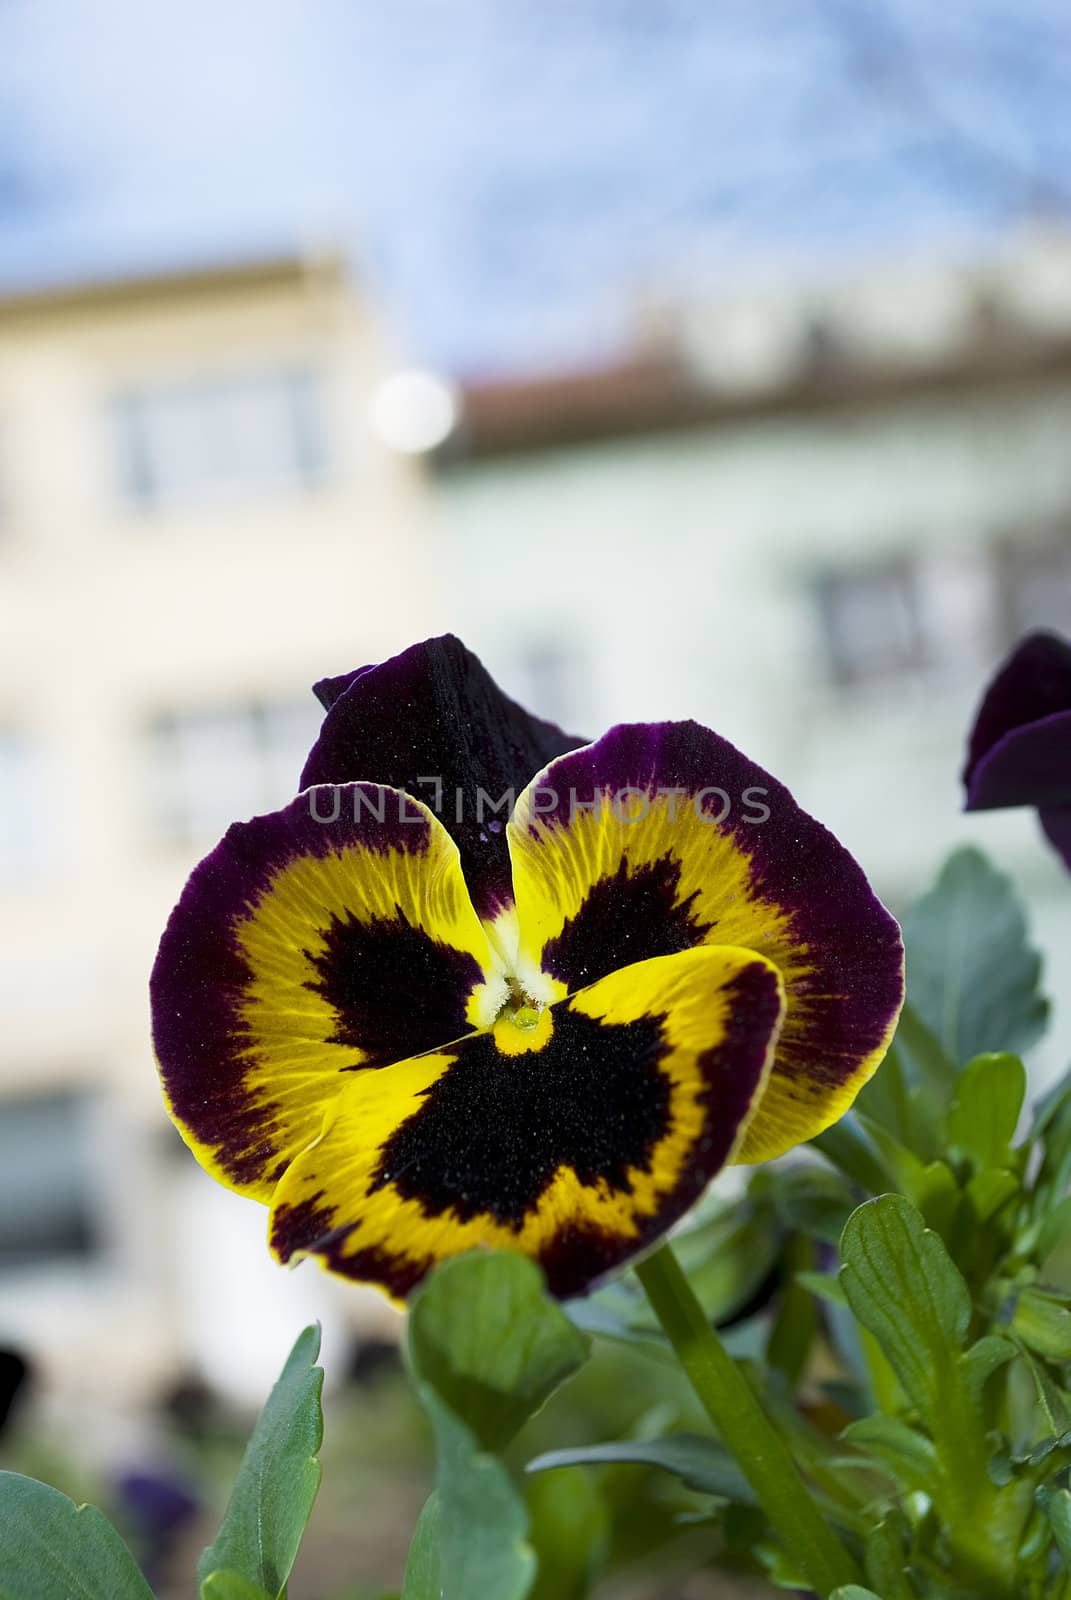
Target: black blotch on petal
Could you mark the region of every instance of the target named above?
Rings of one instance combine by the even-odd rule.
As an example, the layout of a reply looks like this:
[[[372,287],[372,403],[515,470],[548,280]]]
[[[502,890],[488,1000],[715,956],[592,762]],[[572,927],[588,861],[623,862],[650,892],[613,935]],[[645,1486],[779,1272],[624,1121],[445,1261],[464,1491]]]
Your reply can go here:
[[[483,978],[479,963],[470,955],[432,938],[428,933],[407,923],[399,908],[397,917],[365,924],[353,919],[334,919],[326,933],[323,951],[308,957],[319,977],[308,984],[336,1010],[338,1027],[328,1042],[352,1047],[363,1052],[362,1066],[383,1066],[453,1041],[469,1029],[464,1007],[472,987]]]
[[[605,1181],[612,1189],[630,1191],[628,1168],[647,1169],[652,1151],[669,1126],[670,1082],[657,1068],[664,1049],[661,1017],[652,1016],[624,1024],[601,1023],[563,1007],[555,1013],[554,1034],[541,1050],[504,1057],[488,1033],[461,1042],[453,1066],[426,1091],[425,1104],[398,1129],[384,1147],[372,1186],[373,1192],[391,1183],[404,1198],[416,1200],[429,1217],[452,1210],[463,1222],[481,1214],[519,1229],[561,1166],[570,1167],[585,1186]]]
[[[573,991],[590,984],[623,966],[660,956],[679,953],[700,944],[713,925],[702,921],[694,914],[694,894],[678,901],[681,864],[669,857],[632,869],[625,858],[615,873],[594,883],[576,914],[544,948],[540,964]]]

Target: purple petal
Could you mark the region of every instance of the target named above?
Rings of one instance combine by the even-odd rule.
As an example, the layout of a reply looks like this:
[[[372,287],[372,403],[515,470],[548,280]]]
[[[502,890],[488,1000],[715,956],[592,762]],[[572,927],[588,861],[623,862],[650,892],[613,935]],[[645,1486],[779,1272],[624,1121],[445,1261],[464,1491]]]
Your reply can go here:
[[[193,872],[162,936],[150,983],[155,1050],[170,1113],[203,1166],[226,1185],[265,1201],[290,1161],[319,1135],[327,1112],[354,1069],[378,1068],[462,1036],[471,1029],[470,1001],[493,965],[486,935],[468,901],[454,846],[436,820],[398,791],[359,785],[308,791],[277,813],[234,824],[217,847]]]
[[[456,841],[474,904],[481,915],[491,915],[511,900],[510,867],[504,825],[515,797],[543,765],[586,741],[528,713],[500,690],[476,657],[453,635],[423,641],[379,666],[318,684],[317,693],[330,707],[301,778],[301,786],[367,781],[402,789],[430,807]]]
[[[966,810],[973,811],[1028,805],[1061,807],[1071,803],[1071,708],[1008,731],[975,765],[968,780]]]
[[[355,669],[342,675],[322,678],[313,685],[313,692],[325,709],[329,710],[347,689],[360,677],[366,673],[375,669],[376,663]]]
[[[1071,869],[1071,805],[1043,808],[1039,814],[1041,824],[1046,837],[1062,858],[1065,864]]]
[[[1030,804],[1033,797],[978,802],[971,794],[980,765],[1014,731],[1071,710],[1071,645],[1053,634],[1034,633],[1023,639],[991,681],[977,713],[969,741],[968,760],[962,777],[969,794],[967,809],[977,809],[984,805]],[[1024,759],[1033,759],[1023,750]]]
[[[855,859],[823,826],[801,810],[786,788],[713,732],[693,722],[619,725],[593,745],[560,758],[543,771],[522,800],[509,829],[523,961],[574,992],[624,965],[707,944],[755,950],[780,967],[789,1006],[765,1092],[741,1149],[744,1161],[766,1160],[819,1133],[845,1112],[884,1056],[903,998],[903,949],[898,926],[876,898]]]

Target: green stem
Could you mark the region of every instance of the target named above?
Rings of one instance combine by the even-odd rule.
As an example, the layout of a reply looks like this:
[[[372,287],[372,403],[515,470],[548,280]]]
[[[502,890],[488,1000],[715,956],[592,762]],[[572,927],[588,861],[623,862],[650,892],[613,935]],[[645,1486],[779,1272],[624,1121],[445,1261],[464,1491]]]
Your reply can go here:
[[[823,1600],[838,1587],[862,1582],[856,1564],[821,1515],[798,1472],[788,1448],[705,1315],[669,1245],[664,1245],[636,1267],[642,1286],[697,1395],[718,1432],[751,1485],[770,1522],[794,1562]]]

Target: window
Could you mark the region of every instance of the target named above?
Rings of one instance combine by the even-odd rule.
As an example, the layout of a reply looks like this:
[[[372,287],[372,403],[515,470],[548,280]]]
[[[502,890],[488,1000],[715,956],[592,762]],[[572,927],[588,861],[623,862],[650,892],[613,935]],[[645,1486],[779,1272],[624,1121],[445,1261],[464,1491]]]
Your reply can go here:
[[[88,1099],[78,1094],[58,1093],[0,1100],[0,1272],[20,1268],[59,1265],[94,1256],[100,1247],[90,1156]]]
[[[115,396],[113,408],[122,490],[128,500],[142,509],[211,503],[287,490],[315,487],[324,477],[328,466],[321,376],[312,369],[296,366],[130,388]]]
[[[212,843],[231,822],[277,808],[298,793],[298,780],[323,713],[310,696],[308,701],[256,702],[159,715],[148,731],[147,761],[156,833],[168,841],[185,844]]]
[[[916,672],[926,663],[915,572],[910,561],[899,560],[874,567],[824,575],[818,582],[817,595],[831,674],[837,684],[849,686]]]
[[[0,727],[0,888],[10,888],[37,875],[43,866],[46,850],[45,799],[38,753],[32,741],[19,730]]]
[[[999,553],[998,562],[1004,622],[1008,643],[1013,642],[1030,630],[1045,629],[1066,633],[1071,632],[1071,529],[1062,535],[1041,541],[1008,543]]]

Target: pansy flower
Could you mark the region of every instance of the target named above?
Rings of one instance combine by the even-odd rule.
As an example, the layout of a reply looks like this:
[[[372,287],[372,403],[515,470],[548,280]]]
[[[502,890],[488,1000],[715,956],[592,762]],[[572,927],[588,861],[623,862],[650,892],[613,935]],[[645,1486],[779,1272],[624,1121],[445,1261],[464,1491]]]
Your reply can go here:
[[[1071,868],[1071,643],[1051,633],[1037,632],[1025,637],[999,670],[986,691],[970,736],[964,778],[967,811],[1036,806],[1044,833],[1066,863]]]
[[[311,1253],[333,1271],[404,1297],[438,1260],[480,1244],[519,1251],[539,1261],[555,1294],[574,1295],[655,1242],[694,1203],[726,1161],[763,1161],[818,1133],[845,1111],[884,1055],[903,996],[900,932],[848,852],[767,773],[696,722],[623,725],[586,744],[513,704],[456,638],[419,644],[391,661],[316,686],[327,713],[294,801],[278,812],[235,825],[193,873],[163,936],[152,979],[155,1047],[170,1113],[201,1163],[223,1184],[270,1206],[270,1246],[281,1262]]]

